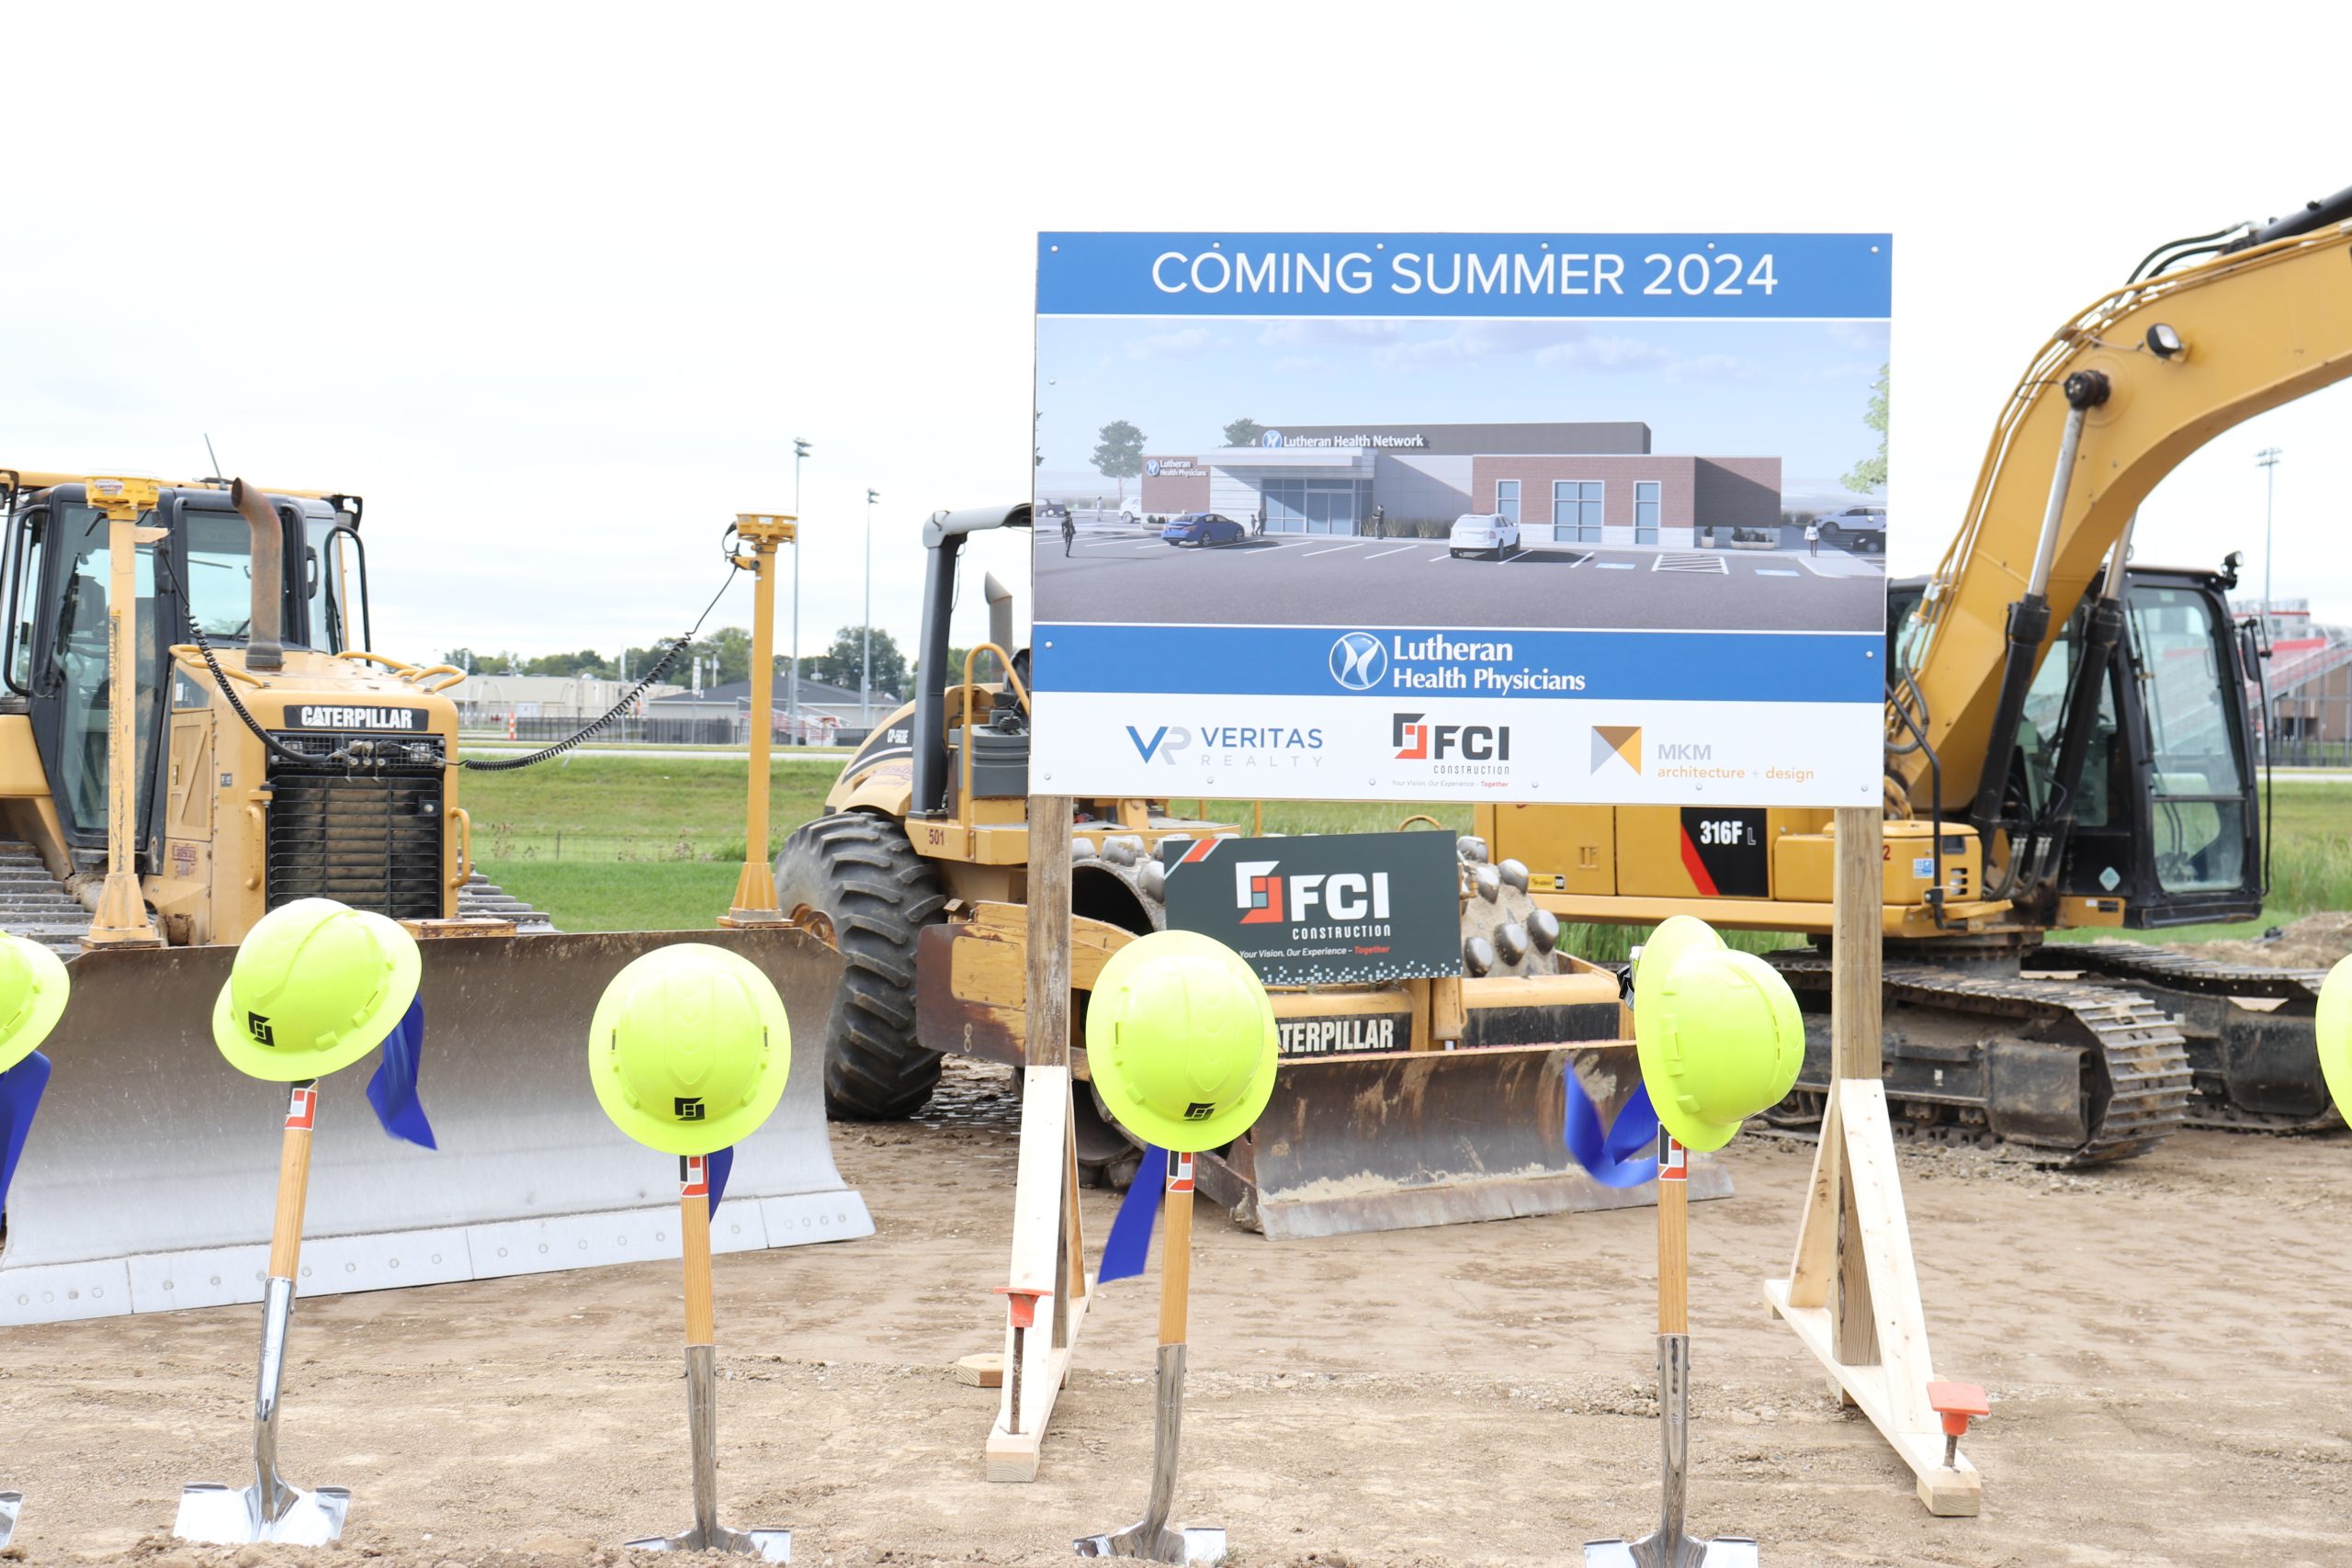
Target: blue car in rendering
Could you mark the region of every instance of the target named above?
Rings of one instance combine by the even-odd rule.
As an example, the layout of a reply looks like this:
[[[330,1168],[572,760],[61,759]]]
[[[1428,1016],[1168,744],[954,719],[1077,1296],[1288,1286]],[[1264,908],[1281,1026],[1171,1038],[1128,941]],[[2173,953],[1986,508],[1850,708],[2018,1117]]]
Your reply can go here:
[[[1161,528],[1162,542],[1176,546],[1188,544],[1205,546],[1235,543],[1246,537],[1249,531],[1245,525],[1222,515],[1211,513],[1194,513],[1173,517]]]

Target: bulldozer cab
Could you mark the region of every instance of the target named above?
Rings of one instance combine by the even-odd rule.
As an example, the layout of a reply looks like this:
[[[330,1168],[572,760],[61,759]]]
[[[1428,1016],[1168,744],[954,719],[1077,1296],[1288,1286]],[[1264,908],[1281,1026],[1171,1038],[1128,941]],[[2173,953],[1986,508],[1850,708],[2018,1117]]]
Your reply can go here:
[[[64,837],[77,862],[106,846],[109,752],[107,521],[76,482],[31,491],[11,482],[6,486],[6,682],[8,705],[27,715]],[[162,836],[156,818],[159,781],[165,773],[171,708],[205,708],[209,697],[184,675],[174,678],[171,649],[192,620],[216,649],[243,647],[253,614],[251,528],[221,490],[164,489],[143,523],[164,528],[162,540],[137,546],[135,635],[136,863],[141,874],[156,874]],[[286,647],[334,654],[345,649],[354,588],[364,604],[364,565],[356,553],[356,513],[322,501],[271,498],[285,533],[280,642]]]

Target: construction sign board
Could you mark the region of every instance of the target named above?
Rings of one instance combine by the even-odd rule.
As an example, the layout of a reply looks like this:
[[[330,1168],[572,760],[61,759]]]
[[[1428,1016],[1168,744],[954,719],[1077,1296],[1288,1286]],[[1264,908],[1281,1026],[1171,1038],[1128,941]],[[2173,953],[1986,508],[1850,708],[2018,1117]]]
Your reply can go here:
[[[1881,234],[1045,233],[1038,242],[1034,787],[1055,794],[1825,807],[1879,801],[1886,606],[1883,436],[1891,246]]]
[[[1161,846],[1170,927],[1211,936],[1241,955],[1267,985],[1370,984],[1407,978],[1458,976],[1462,968],[1457,908],[1457,858],[1452,834],[1425,831],[1243,839],[1167,840]],[[1285,1040],[1286,1055],[1311,1055],[1342,1048],[1343,1030]],[[1357,1043],[1346,1049],[1385,1048]]]

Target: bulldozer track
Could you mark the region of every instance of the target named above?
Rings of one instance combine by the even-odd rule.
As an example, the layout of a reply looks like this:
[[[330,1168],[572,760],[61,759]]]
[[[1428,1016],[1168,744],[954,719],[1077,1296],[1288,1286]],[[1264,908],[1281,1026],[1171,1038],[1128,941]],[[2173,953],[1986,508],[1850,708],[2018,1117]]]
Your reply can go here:
[[[1979,1017],[2056,1027],[2096,1055],[2097,1072],[2105,1081],[2086,1082],[2083,1091],[2096,1111],[2088,1139],[2074,1149],[2032,1149],[2031,1158],[2073,1168],[2109,1163],[2143,1154],[2187,1122],[2192,1081],[2186,1040],[2165,1010],[2146,998],[2109,986],[2016,977],[1959,974],[1925,964],[1890,964],[1883,969],[1883,987],[1888,999]],[[1801,991],[1826,992],[1831,981],[1828,956],[1800,950],[1768,956]],[[1897,1135],[1929,1137],[1948,1107],[1935,1102],[1910,1102],[1890,1084]]]
[[[2086,968],[2107,976],[2134,980],[2206,995],[2314,1001],[2326,975],[2324,970],[2222,964],[2170,950],[2129,942],[2102,941],[2042,949],[2031,962],[2054,967]]]

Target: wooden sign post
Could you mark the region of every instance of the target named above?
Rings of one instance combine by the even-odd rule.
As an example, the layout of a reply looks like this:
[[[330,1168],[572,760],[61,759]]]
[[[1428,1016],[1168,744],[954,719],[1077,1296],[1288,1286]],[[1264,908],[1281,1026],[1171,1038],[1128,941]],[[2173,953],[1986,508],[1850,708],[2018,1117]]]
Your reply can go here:
[[[988,1480],[1031,1482],[1038,1471],[1042,1440],[1069,1368],[1091,1297],[1079,1207],[1070,1065],[1072,797],[1032,795],[1028,804],[1025,1058],[1013,1233],[1006,1295],[1008,1313],[1000,1409],[985,1445]]]
[[[1917,1493],[1933,1515],[1973,1516],[1981,1509],[1982,1477],[1963,1455],[1946,1466],[1944,1432],[1928,1394],[1934,1377],[1881,1070],[1883,825],[1878,808],[1839,808],[1836,813],[1831,1085],[1789,1279],[1764,1283],[1765,1299],[1827,1371],[1834,1391],[1866,1415],[1917,1476]]]

